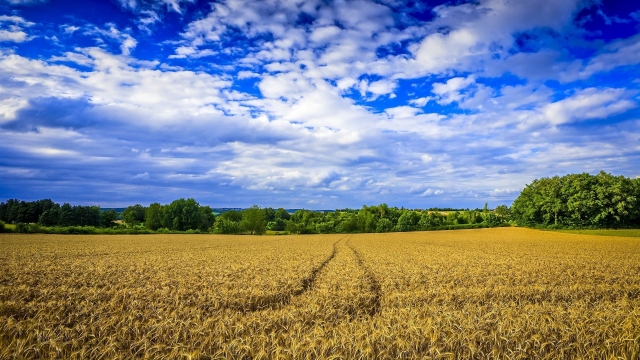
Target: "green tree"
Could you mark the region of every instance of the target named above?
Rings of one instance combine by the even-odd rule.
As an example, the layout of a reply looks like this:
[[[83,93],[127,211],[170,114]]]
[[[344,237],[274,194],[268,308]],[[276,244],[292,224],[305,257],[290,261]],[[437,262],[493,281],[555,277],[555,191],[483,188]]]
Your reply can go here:
[[[146,208],[139,204],[135,204],[137,205],[129,206],[122,212],[122,218],[125,223],[130,226],[135,226],[144,223],[146,214]]]
[[[115,221],[117,219],[118,215],[116,211],[112,209],[100,212],[100,223],[102,227],[108,228],[112,227],[116,224]]]
[[[274,216],[275,219],[289,220],[290,218],[290,214],[283,208],[278,208],[275,213]]]
[[[537,179],[525,187],[511,207],[511,216],[518,224],[528,226],[543,225],[583,227],[618,227],[638,224],[639,210],[639,204],[635,182],[623,176],[613,176],[604,172],[595,175],[591,175],[587,173],[571,174],[559,177]]]
[[[405,210],[402,214],[398,219],[398,221],[396,225],[396,229],[403,232],[407,231],[411,231],[415,230],[421,218],[420,214],[414,211],[409,210]]]
[[[59,211],[59,216],[58,225],[61,226],[66,226],[64,227],[75,225],[74,223],[73,210],[70,204],[68,203],[64,203],[61,207]]]
[[[242,219],[241,223],[244,230],[249,232],[252,234],[261,234],[265,233],[266,229],[266,223],[265,212],[256,205],[254,205],[247,209],[242,212]]]
[[[265,217],[265,218],[267,222],[271,222],[275,220],[275,211],[273,208],[269,207],[265,208],[264,207]]]
[[[239,222],[236,222],[228,219],[221,216],[219,216],[215,219],[214,228],[214,232],[220,234],[238,234],[242,233],[242,229]]]
[[[240,211],[232,210],[228,210],[230,211],[226,211],[219,215],[219,218],[225,219],[230,221],[239,222],[242,220],[242,214]]]
[[[510,216],[510,212],[509,208],[505,205],[500,205],[496,207],[495,212],[496,216],[502,221],[506,221],[509,220]]]
[[[383,218],[379,219],[376,225],[376,232],[382,233],[383,232],[389,232],[393,230],[394,226],[393,222],[390,220],[386,218]]]
[[[267,223],[267,228],[268,230],[277,231],[281,231],[285,230],[287,223],[287,221],[280,218],[276,218],[275,220]]]
[[[162,205],[156,202],[149,205],[146,212],[145,217],[145,227],[151,230],[155,231],[162,227],[164,222],[164,213]]]
[[[199,229],[204,232],[209,231],[210,229],[214,224],[215,220],[215,216],[212,209],[208,206],[202,206],[199,208],[200,214],[200,223],[198,229]]]
[[[59,222],[60,215],[59,214],[60,207],[58,204],[54,204],[56,205],[47,210],[43,212],[38,221],[39,224],[43,226],[57,226]]]

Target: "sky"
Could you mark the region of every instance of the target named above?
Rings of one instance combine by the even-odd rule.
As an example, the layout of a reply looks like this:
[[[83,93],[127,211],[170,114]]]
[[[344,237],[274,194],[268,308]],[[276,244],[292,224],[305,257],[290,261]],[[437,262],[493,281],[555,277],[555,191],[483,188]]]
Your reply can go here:
[[[526,184],[537,178],[572,173],[604,171],[634,178],[640,175],[640,1],[523,0],[434,1],[366,0],[223,0],[211,3],[192,0],[0,0],[0,199],[41,200],[116,207],[193,197],[203,205],[222,207],[270,206],[290,208],[331,209],[384,203],[411,208],[509,206]]]

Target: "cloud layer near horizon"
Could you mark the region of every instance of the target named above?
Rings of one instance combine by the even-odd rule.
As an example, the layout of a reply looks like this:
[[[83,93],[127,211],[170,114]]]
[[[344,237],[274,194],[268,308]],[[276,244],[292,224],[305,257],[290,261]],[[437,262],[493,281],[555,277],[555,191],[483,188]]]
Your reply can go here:
[[[181,0],[120,0],[86,13],[58,1],[11,1],[0,6],[0,197],[39,198],[114,206],[191,197],[211,206],[269,206],[331,208],[381,203],[409,207],[498,205],[511,202],[525,184],[540,176],[604,170],[632,177],[640,175],[639,66],[640,61],[639,6],[571,0],[504,1],[498,0],[436,4],[390,1],[257,1],[231,0],[205,4]]]

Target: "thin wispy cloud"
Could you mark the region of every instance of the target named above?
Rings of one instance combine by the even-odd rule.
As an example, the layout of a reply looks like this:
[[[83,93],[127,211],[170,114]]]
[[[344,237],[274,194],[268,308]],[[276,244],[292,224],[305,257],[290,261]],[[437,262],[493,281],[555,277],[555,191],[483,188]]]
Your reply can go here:
[[[229,0],[212,3],[172,0],[125,0],[92,4],[92,12],[52,1],[6,1],[0,5],[0,197],[37,198],[52,197],[59,201],[121,205],[192,197],[212,206],[270,206],[328,208],[382,203],[407,207],[509,205],[525,184],[538,177],[573,172],[607,171],[634,177],[640,175],[637,165],[640,160],[640,34],[640,6],[631,2],[539,1],[410,2],[386,1],[259,1]]]

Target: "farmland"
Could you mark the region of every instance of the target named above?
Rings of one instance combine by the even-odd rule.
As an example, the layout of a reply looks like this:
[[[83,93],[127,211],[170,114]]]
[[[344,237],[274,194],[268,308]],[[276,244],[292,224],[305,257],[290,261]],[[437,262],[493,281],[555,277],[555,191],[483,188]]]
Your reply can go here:
[[[90,236],[1,234],[0,238],[0,359],[16,357],[33,358],[315,358],[337,356],[343,358],[615,358],[637,359],[640,355],[640,238],[593,236],[515,228],[376,234],[285,236],[180,235]]]

